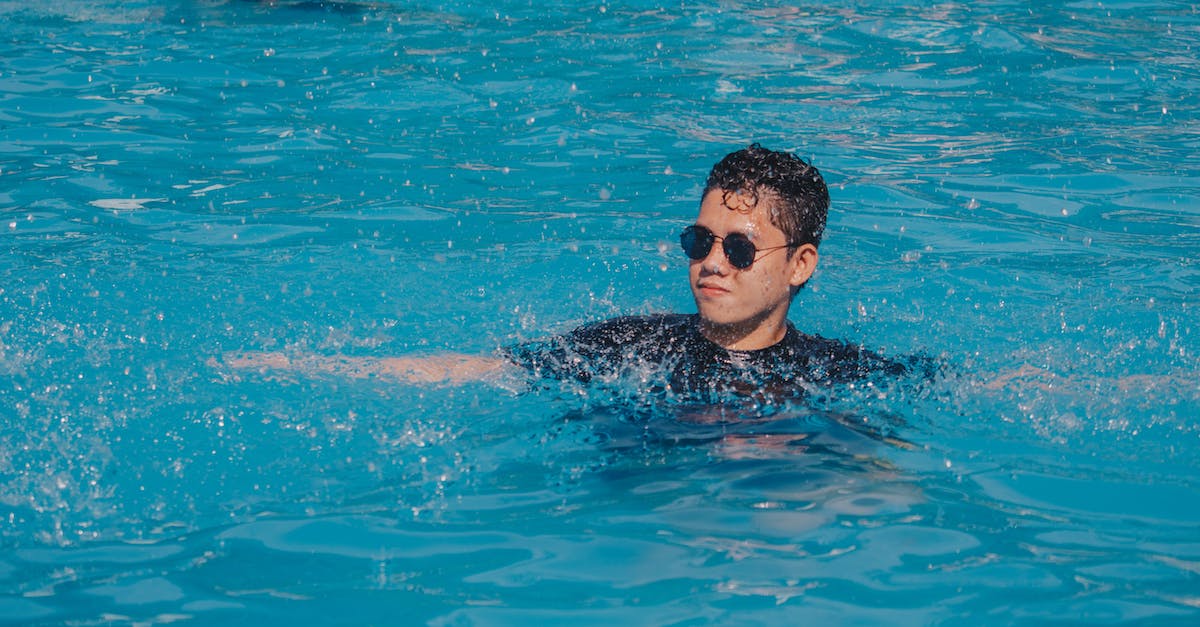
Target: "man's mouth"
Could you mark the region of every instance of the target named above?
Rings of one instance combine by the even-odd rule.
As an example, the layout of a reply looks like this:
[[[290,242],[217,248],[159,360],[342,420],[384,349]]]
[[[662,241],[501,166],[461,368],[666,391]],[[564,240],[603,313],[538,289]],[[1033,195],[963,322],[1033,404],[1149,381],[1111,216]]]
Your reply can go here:
[[[704,282],[699,282],[696,286],[699,293],[709,296],[717,296],[729,293],[729,289],[723,286],[714,283]]]

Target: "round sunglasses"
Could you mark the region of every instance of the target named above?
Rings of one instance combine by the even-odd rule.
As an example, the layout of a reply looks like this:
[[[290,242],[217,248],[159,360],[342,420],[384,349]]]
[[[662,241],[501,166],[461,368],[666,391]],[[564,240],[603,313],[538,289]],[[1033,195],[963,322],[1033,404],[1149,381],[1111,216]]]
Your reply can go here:
[[[785,245],[758,249],[745,234],[735,232],[722,237],[716,235],[704,226],[694,225],[684,229],[680,236],[680,241],[682,249],[689,258],[696,260],[704,259],[710,252],[715,241],[721,240],[724,253],[731,265],[742,270],[749,268],[755,261],[759,251],[769,251],[797,246],[800,244],[789,243]]]

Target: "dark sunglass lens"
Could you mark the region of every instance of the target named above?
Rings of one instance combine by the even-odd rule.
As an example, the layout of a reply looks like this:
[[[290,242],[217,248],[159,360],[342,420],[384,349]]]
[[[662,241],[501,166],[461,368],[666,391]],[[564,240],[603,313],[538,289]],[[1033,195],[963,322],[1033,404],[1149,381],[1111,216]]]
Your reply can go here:
[[[708,255],[714,240],[711,232],[701,227],[689,226],[680,234],[680,240],[681,246],[687,256],[693,259],[702,259]]]
[[[756,248],[752,242],[744,235],[739,233],[734,233],[727,236],[724,240],[723,245],[724,251],[731,265],[740,269],[745,269],[749,267],[754,263],[756,254]]]

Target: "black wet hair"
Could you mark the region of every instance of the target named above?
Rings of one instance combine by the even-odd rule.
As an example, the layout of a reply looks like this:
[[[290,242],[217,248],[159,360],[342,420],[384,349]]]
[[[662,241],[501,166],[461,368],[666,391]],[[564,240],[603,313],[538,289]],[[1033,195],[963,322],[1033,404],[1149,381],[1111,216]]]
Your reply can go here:
[[[754,207],[760,200],[769,202],[769,217],[772,223],[782,231],[791,245],[811,244],[818,247],[826,223],[830,200],[827,187],[818,170],[809,163],[791,153],[770,150],[754,142],[748,147],[729,154],[713,166],[706,183],[704,195],[713,190],[722,190],[726,195],[726,207],[729,193],[748,196],[748,203]]]

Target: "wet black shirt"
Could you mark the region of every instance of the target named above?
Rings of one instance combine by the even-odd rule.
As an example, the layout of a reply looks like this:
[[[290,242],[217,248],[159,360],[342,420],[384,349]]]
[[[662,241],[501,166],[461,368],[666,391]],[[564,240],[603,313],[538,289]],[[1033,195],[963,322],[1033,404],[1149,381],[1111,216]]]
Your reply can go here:
[[[637,381],[641,389],[660,390],[690,398],[711,398],[732,392],[739,395],[803,396],[817,388],[872,378],[901,376],[910,373],[911,365],[844,342],[800,333],[789,323],[784,339],[768,348],[746,351],[727,350],[702,336],[698,315],[665,314],[661,315],[621,317],[580,327],[572,332],[543,341],[524,343],[504,350],[507,358],[538,376],[583,381]]]

